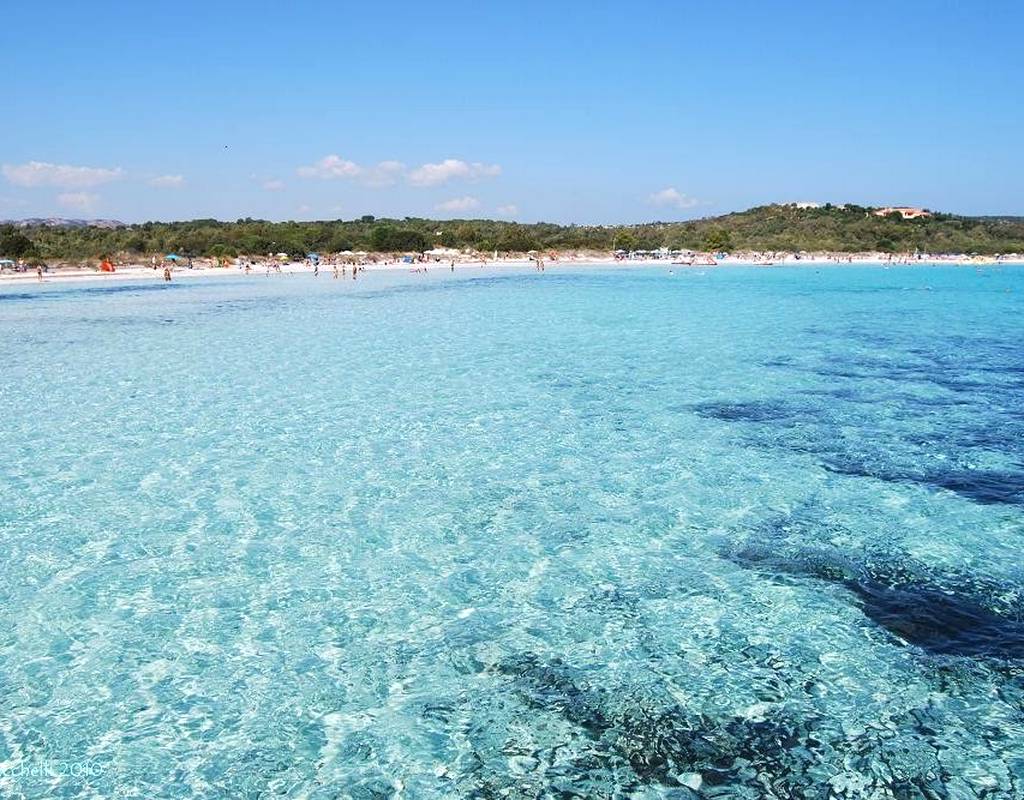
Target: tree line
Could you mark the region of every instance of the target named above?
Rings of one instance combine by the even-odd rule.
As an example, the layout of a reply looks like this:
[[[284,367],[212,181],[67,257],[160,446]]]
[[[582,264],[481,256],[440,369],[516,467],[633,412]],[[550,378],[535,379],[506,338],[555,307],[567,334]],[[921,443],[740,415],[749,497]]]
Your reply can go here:
[[[80,262],[105,257],[147,256],[173,252],[192,257],[228,257],[283,252],[299,258],[310,252],[329,253],[352,251],[399,253],[418,252],[437,247],[520,253],[559,250],[655,250],[661,248],[700,251],[786,251],[974,253],[1024,253],[1024,217],[974,217],[940,214],[906,221],[897,215],[878,217],[871,208],[850,205],[800,209],[790,205],[767,205],[721,216],[689,221],[606,226],[541,223],[526,224],[492,220],[379,219],[368,215],[358,219],[308,222],[276,222],[247,218],[231,222],[208,219],[174,222],[149,222],[119,227],[0,226],[0,257]]]

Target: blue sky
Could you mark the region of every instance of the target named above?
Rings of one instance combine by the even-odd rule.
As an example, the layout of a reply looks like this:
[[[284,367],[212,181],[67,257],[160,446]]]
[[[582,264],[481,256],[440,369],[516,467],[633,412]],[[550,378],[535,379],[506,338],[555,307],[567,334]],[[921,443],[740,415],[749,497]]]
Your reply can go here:
[[[904,203],[963,213],[1024,215],[1024,3],[1007,1],[791,2],[458,2],[83,2],[9,3],[0,30],[5,75],[0,136],[0,219],[48,215],[120,218],[124,220],[215,218],[324,219],[381,216],[495,217],[589,223],[701,217],[774,201]]]

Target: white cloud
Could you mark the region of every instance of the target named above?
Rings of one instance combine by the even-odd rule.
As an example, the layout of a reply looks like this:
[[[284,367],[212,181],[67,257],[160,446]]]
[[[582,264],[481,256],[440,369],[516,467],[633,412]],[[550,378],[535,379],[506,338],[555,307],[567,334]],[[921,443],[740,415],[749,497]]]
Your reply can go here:
[[[462,212],[471,210],[479,207],[480,202],[477,198],[470,196],[465,196],[454,198],[436,205],[435,209],[440,211],[453,212]]]
[[[454,179],[476,180],[481,178],[497,176],[501,171],[501,167],[495,164],[489,165],[478,162],[469,163],[458,159],[446,159],[442,162],[424,164],[409,173],[408,179],[411,184],[418,186],[433,186],[442,184]]]
[[[427,163],[410,170],[402,162],[395,160],[383,160],[374,165],[362,165],[335,154],[331,154],[310,165],[297,167],[297,174],[302,177],[326,180],[341,179],[357,180],[367,186],[374,187],[392,186],[404,177],[411,185],[424,187],[440,185],[454,179],[459,179],[472,181],[499,175],[502,169],[499,165],[464,161],[457,159],[446,159],[437,163]]]
[[[297,171],[298,176],[323,179],[354,178],[361,174],[362,168],[354,162],[344,159],[335,154],[329,154],[312,165],[299,167]]]
[[[385,160],[370,166],[364,166],[343,158],[335,154],[331,154],[308,166],[299,167],[296,173],[302,177],[327,180],[338,179],[355,179],[368,186],[381,187],[394,185],[406,171],[406,166],[397,160]]]
[[[312,210],[312,206],[308,204],[302,204],[297,207],[297,211],[302,214],[307,213]]]
[[[85,192],[71,192],[59,194],[56,199],[61,205],[81,211],[90,211],[94,209],[99,200],[99,195]]]
[[[499,215],[509,217],[514,217],[518,215],[518,207],[514,204],[508,204],[497,207],[497,211]]]
[[[26,187],[51,186],[61,188],[86,188],[110,182],[121,178],[123,173],[120,168],[104,168],[53,164],[45,162],[31,161],[24,164],[16,165],[3,164],[2,171],[8,181],[16,185]]]
[[[690,208],[698,205],[700,201],[681,193],[673,187],[670,187],[650,194],[647,201],[653,205],[665,207],[674,207],[680,209]]]
[[[394,185],[406,170],[406,166],[402,162],[394,160],[385,160],[372,167],[364,169],[360,179],[365,184],[372,187],[381,187]]]
[[[284,189],[286,185],[283,181],[276,179],[264,181],[261,187],[265,190],[270,191],[279,191]]]
[[[179,188],[183,186],[185,182],[183,175],[172,175],[168,174],[151,178],[148,183],[152,186],[160,188]]]

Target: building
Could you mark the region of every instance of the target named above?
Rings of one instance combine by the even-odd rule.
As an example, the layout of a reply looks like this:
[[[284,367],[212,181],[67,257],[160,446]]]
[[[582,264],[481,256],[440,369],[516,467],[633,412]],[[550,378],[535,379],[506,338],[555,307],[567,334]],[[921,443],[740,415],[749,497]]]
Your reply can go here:
[[[887,207],[874,210],[874,215],[882,217],[898,213],[904,220],[928,217],[932,216],[931,212],[921,208],[911,207]]]

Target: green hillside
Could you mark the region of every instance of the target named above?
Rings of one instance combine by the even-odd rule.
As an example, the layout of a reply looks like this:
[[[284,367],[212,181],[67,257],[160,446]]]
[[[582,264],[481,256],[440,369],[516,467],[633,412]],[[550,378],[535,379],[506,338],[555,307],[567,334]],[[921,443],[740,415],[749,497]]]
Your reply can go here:
[[[227,223],[209,219],[178,222],[154,222],[118,227],[33,225],[0,227],[0,256],[87,261],[105,255],[150,255],[172,251],[195,256],[228,256],[284,251],[297,256],[312,252],[360,251],[387,252],[419,251],[438,246],[509,252],[564,250],[658,249],[800,251],[970,253],[1024,253],[1024,217],[970,217],[936,213],[930,217],[905,221],[897,215],[878,217],[868,208],[856,206],[799,209],[791,205],[769,205],[707,219],[614,226],[561,225],[546,223],[525,224],[488,220],[375,219],[369,216],[347,221],[279,222],[245,219]]]

